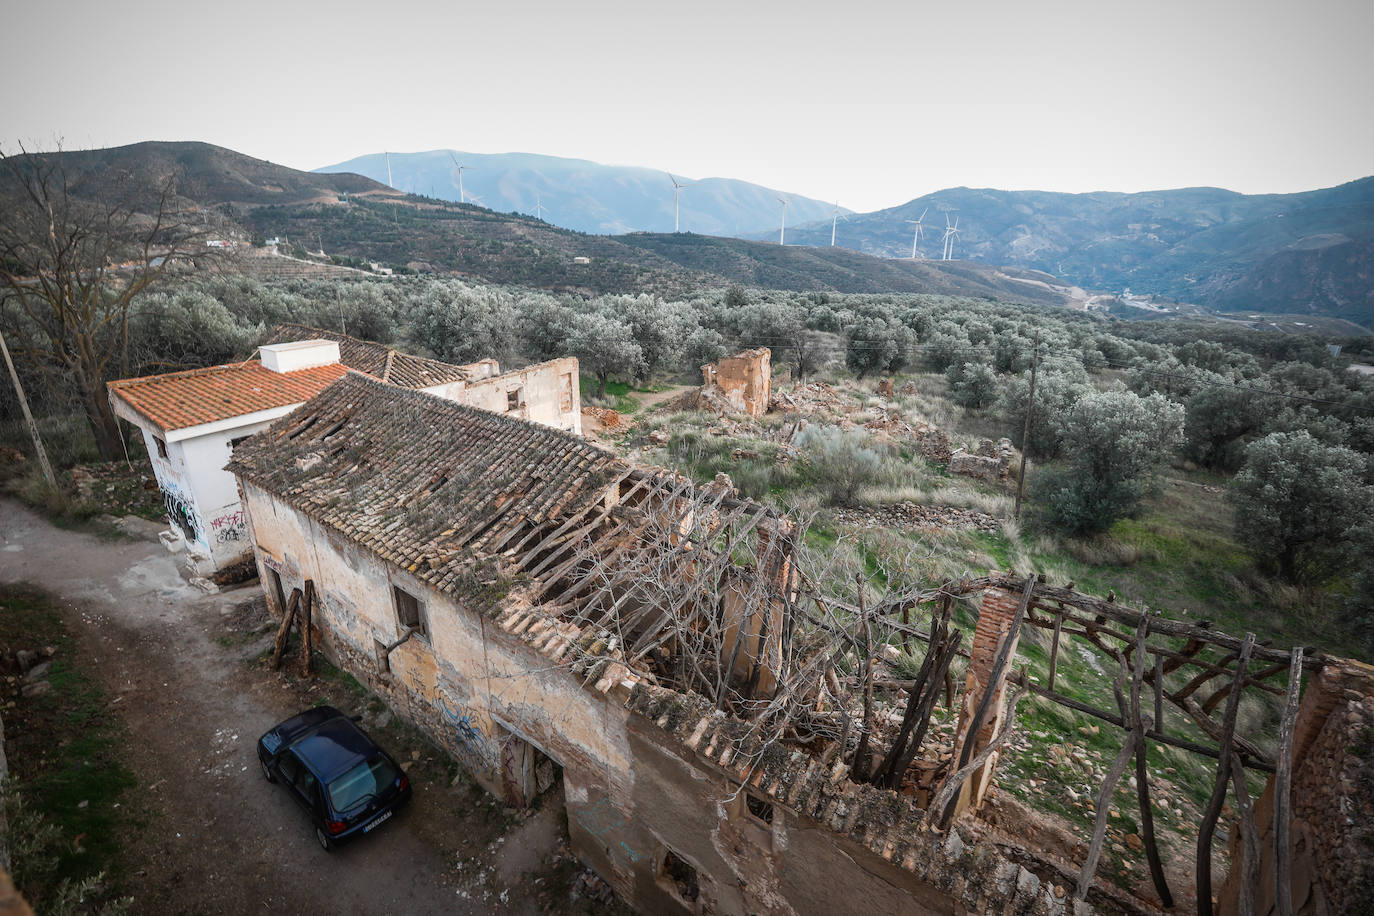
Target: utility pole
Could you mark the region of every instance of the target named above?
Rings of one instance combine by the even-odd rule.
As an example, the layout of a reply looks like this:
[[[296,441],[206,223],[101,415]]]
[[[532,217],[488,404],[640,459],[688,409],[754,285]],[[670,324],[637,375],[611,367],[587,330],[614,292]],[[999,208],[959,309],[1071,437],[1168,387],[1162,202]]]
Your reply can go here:
[[[0,332],[0,348],[16,391],[25,421],[31,435],[42,472],[50,488],[57,490],[56,480],[43,445],[38,428],[29,408],[25,394],[13,363],[2,332]]]
[[[1034,400],[1039,357],[1039,345],[1040,335],[1038,330],[1034,338],[1033,351],[1033,358],[1026,411],[1023,429],[1022,448],[1022,456],[1018,476],[1018,484],[1016,493],[1014,514],[1016,518],[1020,519],[1023,496],[1025,475],[1029,454],[1029,436]]]
[[[341,323],[341,330],[343,334],[347,335],[346,321],[342,305],[340,289],[336,283],[336,301]]]

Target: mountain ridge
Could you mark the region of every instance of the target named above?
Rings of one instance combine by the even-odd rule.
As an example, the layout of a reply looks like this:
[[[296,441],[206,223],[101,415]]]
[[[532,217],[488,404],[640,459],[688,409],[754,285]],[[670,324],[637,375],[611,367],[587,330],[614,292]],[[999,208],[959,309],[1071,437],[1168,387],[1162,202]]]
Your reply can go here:
[[[716,176],[697,179],[642,166],[612,165],[591,160],[522,152],[483,154],[444,149],[419,152],[390,153],[391,180],[396,189],[444,200],[459,201],[460,191],[456,165],[464,166],[461,194],[495,210],[535,214],[541,205],[550,223],[574,230],[602,234],[622,234],[635,231],[666,232],[674,231],[674,179],[684,185],[679,197],[681,230],[727,237],[777,228],[781,215],[780,197],[788,199],[788,220],[800,222],[830,217],[834,204],[746,181]],[[387,175],[386,153],[371,153],[313,170],[318,174],[354,172],[384,183]]]
[[[157,183],[175,177],[182,203],[192,209],[217,211],[228,236],[287,237],[295,248],[327,251],[330,259],[355,268],[378,262],[429,272],[450,273],[486,281],[588,293],[650,292],[685,297],[702,288],[742,284],[815,292],[907,292],[986,297],[1028,303],[1063,305],[1070,299],[1064,290],[1015,281],[1000,268],[974,264],[921,265],[884,260],[844,249],[816,249],[686,233],[639,233],[617,236],[580,233],[528,216],[409,195],[355,174],[304,172],[201,142],[148,141],[123,147],[34,155],[58,155],[75,193],[103,191],[128,179]],[[0,193],[13,177],[0,169]],[[241,267],[253,270],[254,258],[244,258]]]
[[[1374,259],[1374,176],[1328,188],[1281,194],[1247,195],[1225,189],[1204,187],[1158,191],[1061,193],[960,187],[935,192],[887,209],[851,216],[840,228],[837,243],[880,257],[910,256],[913,228],[907,220],[925,217],[924,255],[939,254],[946,216],[959,218],[955,257],[1049,272],[1085,289],[1140,292],[1215,308],[1327,315],[1374,327],[1374,278],[1368,267]],[[797,227],[790,235],[801,244],[829,244],[830,224],[826,221]]]

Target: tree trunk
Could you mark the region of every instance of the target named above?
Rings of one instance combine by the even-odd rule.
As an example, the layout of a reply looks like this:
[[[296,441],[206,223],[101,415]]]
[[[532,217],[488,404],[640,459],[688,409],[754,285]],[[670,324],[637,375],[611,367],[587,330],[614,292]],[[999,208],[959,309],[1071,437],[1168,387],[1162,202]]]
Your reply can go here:
[[[601,373],[599,372],[596,374],[598,382],[598,398],[603,400],[606,398],[606,394],[608,378],[608,373]]]
[[[83,384],[82,398],[84,408],[102,461],[114,461],[123,458],[123,438],[119,423],[108,400],[103,383],[97,381],[93,384]]]

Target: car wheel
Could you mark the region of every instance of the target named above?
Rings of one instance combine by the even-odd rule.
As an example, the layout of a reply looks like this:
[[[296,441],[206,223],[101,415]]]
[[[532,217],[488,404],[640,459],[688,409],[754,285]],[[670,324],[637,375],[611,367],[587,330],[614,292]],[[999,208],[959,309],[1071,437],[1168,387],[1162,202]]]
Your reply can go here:
[[[260,758],[260,766],[265,779],[270,783],[276,783],[276,778],[266,761]]]
[[[318,843],[326,852],[331,852],[334,847],[333,843],[329,836],[325,833],[323,829],[317,827],[315,832]]]

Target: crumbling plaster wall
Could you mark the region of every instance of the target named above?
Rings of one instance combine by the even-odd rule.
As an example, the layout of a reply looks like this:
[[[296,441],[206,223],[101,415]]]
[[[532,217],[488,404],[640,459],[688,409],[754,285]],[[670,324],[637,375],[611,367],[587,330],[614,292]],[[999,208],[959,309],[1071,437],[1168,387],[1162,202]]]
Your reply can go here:
[[[313,578],[319,600],[313,614],[321,647],[345,669],[389,701],[394,708],[431,735],[495,794],[509,797],[510,789],[501,771],[503,744],[514,734],[527,740],[569,769],[587,768],[629,771],[623,731],[624,710],[609,711],[603,698],[583,689],[569,671],[549,670],[549,661],[499,629],[490,619],[469,611],[451,597],[432,590],[421,581],[246,483],[243,487],[261,574],[278,568],[286,594]],[[388,673],[378,665],[376,642],[391,643],[402,634],[391,591],[397,585],[421,599],[429,636],[412,638],[390,652]]]
[[[496,413],[510,415],[581,435],[581,413],[579,364],[575,357],[565,357],[498,374],[435,386],[423,390],[443,398]],[[510,396],[513,391],[516,395],[514,408]]]

